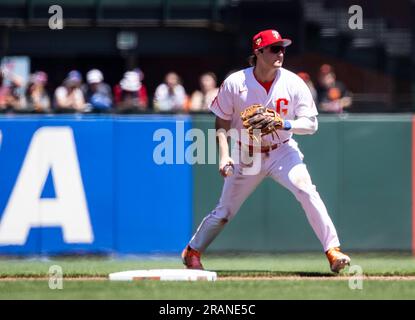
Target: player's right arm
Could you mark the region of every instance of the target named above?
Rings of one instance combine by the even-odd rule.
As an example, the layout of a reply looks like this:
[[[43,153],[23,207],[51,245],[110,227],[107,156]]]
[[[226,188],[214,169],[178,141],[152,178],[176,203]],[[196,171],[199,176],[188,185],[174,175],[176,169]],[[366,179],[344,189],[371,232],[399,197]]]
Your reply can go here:
[[[209,108],[216,116],[215,125],[218,144],[219,150],[219,171],[222,176],[227,176],[226,173],[227,165],[232,165],[235,163],[230,156],[229,152],[228,133],[231,127],[231,124],[234,113],[235,112],[233,107],[234,103],[233,99],[234,93],[234,87],[228,77],[222,84],[216,97],[212,102]]]
[[[232,165],[235,163],[230,156],[229,152],[228,133],[230,129],[231,125],[231,120],[226,120],[216,116],[215,125],[217,138],[219,149],[219,171],[222,176],[226,176],[225,167],[228,165]]]

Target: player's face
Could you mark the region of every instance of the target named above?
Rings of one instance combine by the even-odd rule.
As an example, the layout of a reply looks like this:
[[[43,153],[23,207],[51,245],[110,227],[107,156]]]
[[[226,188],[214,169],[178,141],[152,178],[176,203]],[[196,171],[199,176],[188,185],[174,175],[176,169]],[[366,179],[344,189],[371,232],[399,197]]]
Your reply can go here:
[[[285,50],[285,47],[278,45],[272,45],[265,48],[264,47],[263,54],[264,62],[268,65],[277,68],[281,67],[283,63]]]

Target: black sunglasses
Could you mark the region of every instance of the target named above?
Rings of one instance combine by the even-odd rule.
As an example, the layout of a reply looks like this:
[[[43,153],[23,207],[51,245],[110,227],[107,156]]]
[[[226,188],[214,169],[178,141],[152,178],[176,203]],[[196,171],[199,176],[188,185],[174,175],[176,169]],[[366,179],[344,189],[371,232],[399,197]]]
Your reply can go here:
[[[270,46],[269,48],[270,52],[274,53],[275,54],[281,53],[279,52],[285,53],[285,47],[276,45],[277,46]]]

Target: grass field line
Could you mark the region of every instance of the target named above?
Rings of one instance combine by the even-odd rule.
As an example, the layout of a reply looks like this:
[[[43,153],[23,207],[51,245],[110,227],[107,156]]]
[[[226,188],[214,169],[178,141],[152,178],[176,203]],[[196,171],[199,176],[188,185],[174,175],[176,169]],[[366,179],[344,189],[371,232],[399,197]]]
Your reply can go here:
[[[253,277],[247,276],[242,276],[240,277],[236,276],[222,277],[218,277],[218,280],[226,281],[230,280],[237,281],[260,280],[264,281],[275,280],[297,280],[304,281],[302,280],[323,281],[342,281],[348,280],[351,278],[348,276],[339,275],[341,276],[270,276],[266,277],[258,276],[260,277],[251,276]],[[415,276],[362,276],[362,280],[392,281],[402,280],[411,281],[415,281]]]
[[[332,276],[218,276],[217,281],[281,281],[287,280],[288,281],[296,280],[301,281],[305,280],[314,281],[345,281],[351,278],[348,276],[342,275],[334,276]],[[384,276],[370,276],[364,275],[361,279],[365,281],[369,280],[370,281],[415,281],[415,276],[410,275],[408,276],[398,276],[394,275]],[[42,276],[8,276],[6,277],[0,277],[0,282],[27,281],[48,281],[50,277]],[[68,276],[63,278],[64,281],[102,281],[109,280],[108,277],[102,276],[78,276],[74,277]],[[150,281],[148,280],[135,280],[138,281]]]

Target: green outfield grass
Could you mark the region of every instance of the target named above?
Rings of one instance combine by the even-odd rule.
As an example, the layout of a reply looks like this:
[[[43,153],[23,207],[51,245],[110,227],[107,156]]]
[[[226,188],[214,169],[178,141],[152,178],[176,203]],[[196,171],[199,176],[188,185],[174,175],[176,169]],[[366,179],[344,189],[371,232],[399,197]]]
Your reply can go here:
[[[352,255],[352,264],[361,266],[365,275],[372,276],[391,276],[414,277],[406,280],[363,280],[363,290],[350,290],[347,270],[337,277],[330,272],[327,262],[323,254],[307,254],[243,255],[230,254],[224,255],[207,255],[203,261],[206,269],[217,272],[221,281],[211,282],[162,282],[149,280],[134,282],[111,282],[104,279],[112,272],[138,269],[167,268],[183,268],[179,257],[165,257],[157,256],[122,259],[96,258],[5,259],[0,257],[0,299],[386,299],[415,299],[415,259],[409,254],[371,254],[359,253]],[[72,277],[63,281],[63,290],[50,290],[47,279],[49,267],[53,265],[61,266],[65,277]],[[88,280],[84,277],[102,277],[102,280]],[[290,276],[300,276],[305,277],[300,279],[286,279]],[[237,276],[251,278],[235,280]],[[308,277],[322,277],[318,279],[308,279]],[[226,280],[231,275],[233,280]],[[40,279],[27,279],[27,277],[38,278]],[[75,281],[73,277],[81,277]],[[251,277],[261,277],[256,280]],[[263,278],[270,276],[270,280]]]

